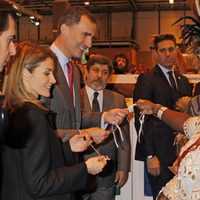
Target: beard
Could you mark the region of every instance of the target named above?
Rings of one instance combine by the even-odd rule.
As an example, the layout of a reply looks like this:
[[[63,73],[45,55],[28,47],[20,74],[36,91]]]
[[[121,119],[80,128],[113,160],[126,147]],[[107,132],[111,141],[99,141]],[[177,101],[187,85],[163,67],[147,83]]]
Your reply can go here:
[[[114,67],[114,70],[116,74],[125,74],[126,72],[126,68],[125,67],[120,65],[121,66],[118,66]]]
[[[91,84],[93,89],[97,91],[102,90],[105,88],[105,85],[101,79],[96,80],[92,81],[92,83]]]

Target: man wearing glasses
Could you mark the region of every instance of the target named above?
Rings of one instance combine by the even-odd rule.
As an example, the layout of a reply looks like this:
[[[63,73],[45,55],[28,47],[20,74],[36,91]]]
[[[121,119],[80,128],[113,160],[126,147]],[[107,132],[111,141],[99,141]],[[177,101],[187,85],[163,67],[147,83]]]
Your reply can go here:
[[[158,58],[156,66],[151,70],[139,76],[133,95],[133,101],[135,102],[139,99],[147,99],[159,104],[166,106],[171,109],[175,109],[175,104],[178,99],[184,96],[191,96],[191,88],[186,77],[175,71],[173,67],[176,62],[176,56],[177,52],[176,45],[176,40],[174,36],[170,34],[164,34],[155,37],[154,42],[154,47]],[[143,125],[143,131],[138,141],[137,141],[135,158],[138,160],[144,161],[147,171],[148,176],[152,189],[154,200],[160,190],[173,176],[168,167],[172,165],[176,158],[176,150],[173,144],[174,142],[175,135],[173,130],[161,121],[152,116],[145,117],[145,121]],[[135,109],[135,125],[138,134],[140,127],[139,118],[140,114],[136,107]]]
[[[88,199],[93,200],[100,199],[109,200],[113,199],[114,194],[113,190],[115,185],[119,188],[123,186],[126,182],[128,178],[128,173],[130,169],[130,141],[129,122],[125,118],[119,127],[121,131],[117,130],[115,125],[110,127],[111,134],[105,141],[95,146],[100,153],[101,154],[108,156],[109,160],[107,166],[103,172],[98,175],[94,177],[90,177],[88,185],[89,185],[88,191],[84,191],[82,197],[79,197],[79,199],[88,200]],[[94,112],[104,112],[114,108],[122,108],[122,109],[126,107],[125,100],[124,96],[110,90],[105,89],[105,88],[112,73],[113,68],[112,61],[108,58],[104,56],[100,55],[95,55],[87,62],[85,83],[86,85],[81,91],[81,107],[83,112],[87,111],[86,110]],[[84,154],[84,160],[96,155],[96,153],[93,149],[89,148]],[[85,126],[91,126],[89,120]]]

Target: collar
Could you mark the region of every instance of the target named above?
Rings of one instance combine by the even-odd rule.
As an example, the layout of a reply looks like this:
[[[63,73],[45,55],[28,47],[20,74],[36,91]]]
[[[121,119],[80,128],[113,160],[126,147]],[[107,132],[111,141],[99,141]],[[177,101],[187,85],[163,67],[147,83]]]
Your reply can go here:
[[[62,67],[71,60],[65,56],[62,52],[55,44],[56,43],[52,43],[52,46],[51,44],[50,48],[55,54],[59,62]]]
[[[86,86],[86,90],[90,98],[91,96],[93,100],[93,96],[94,92],[98,92],[99,93],[99,97],[102,96],[103,96],[103,90],[98,91],[94,90],[87,85]]]
[[[162,66],[158,63],[159,68],[160,68],[165,75],[168,75],[168,72],[171,71],[173,72],[174,75],[174,70],[173,66],[171,70],[167,69],[166,68]]]
[[[92,104],[94,96],[94,92],[98,92],[99,94],[97,98],[100,106],[100,111],[102,111],[103,105],[103,90],[98,91],[94,90],[88,86],[87,85],[85,86],[88,97],[90,104],[90,105],[92,109]]]

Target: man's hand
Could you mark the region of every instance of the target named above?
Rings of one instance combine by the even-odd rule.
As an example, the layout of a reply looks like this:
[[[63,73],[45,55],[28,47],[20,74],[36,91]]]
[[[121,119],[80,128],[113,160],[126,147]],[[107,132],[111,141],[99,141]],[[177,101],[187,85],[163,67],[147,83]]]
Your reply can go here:
[[[87,169],[89,174],[93,174],[94,175],[100,173],[103,169],[106,164],[107,164],[107,160],[105,156],[98,156],[96,157],[92,157],[88,159],[85,163],[86,163]]]
[[[158,156],[154,156],[151,158],[147,159],[147,170],[150,175],[155,176],[155,177],[160,175],[160,162],[157,157]]]
[[[156,106],[157,105],[152,102],[148,100],[139,99],[136,103],[136,106],[141,110],[139,111],[143,114],[150,115],[155,113],[157,108]]]
[[[83,135],[76,135],[72,137],[69,141],[71,149],[74,152],[82,152],[88,148],[88,143],[91,143],[92,141],[90,136],[85,134]]]
[[[116,172],[115,183],[117,183],[117,185],[116,186],[121,188],[122,187],[124,186],[128,179],[128,172],[120,171],[120,170]]]
[[[86,134],[90,135],[91,136],[93,141],[98,144],[105,140],[109,135],[110,133],[110,131],[100,129],[99,127],[92,127],[94,128],[83,129],[81,130],[81,134],[85,135]]]
[[[121,124],[125,116],[126,117],[128,115],[128,111],[127,109],[123,109],[115,108],[116,109],[112,109],[108,111],[104,112],[104,122],[111,124],[119,124],[117,125]]]

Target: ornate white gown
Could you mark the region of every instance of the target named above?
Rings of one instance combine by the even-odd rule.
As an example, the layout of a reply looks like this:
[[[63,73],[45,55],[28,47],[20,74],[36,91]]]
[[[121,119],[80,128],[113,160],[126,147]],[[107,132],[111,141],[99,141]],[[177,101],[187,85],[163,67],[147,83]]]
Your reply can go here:
[[[182,159],[178,168],[178,172],[176,176],[166,184],[166,186],[162,188],[162,191],[165,196],[166,197],[171,200],[200,200],[200,140],[196,143],[198,144],[193,145],[193,148],[189,148],[189,147],[197,141],[200,137],[200,118],[199,116],[197,117],[192,117],[187,120],[184,124],[184,131],[187,137],[190,139],[187,144],[182,147],[181,151],[179,156],[181,156],[186,149],[190,149],[187,153]]]

